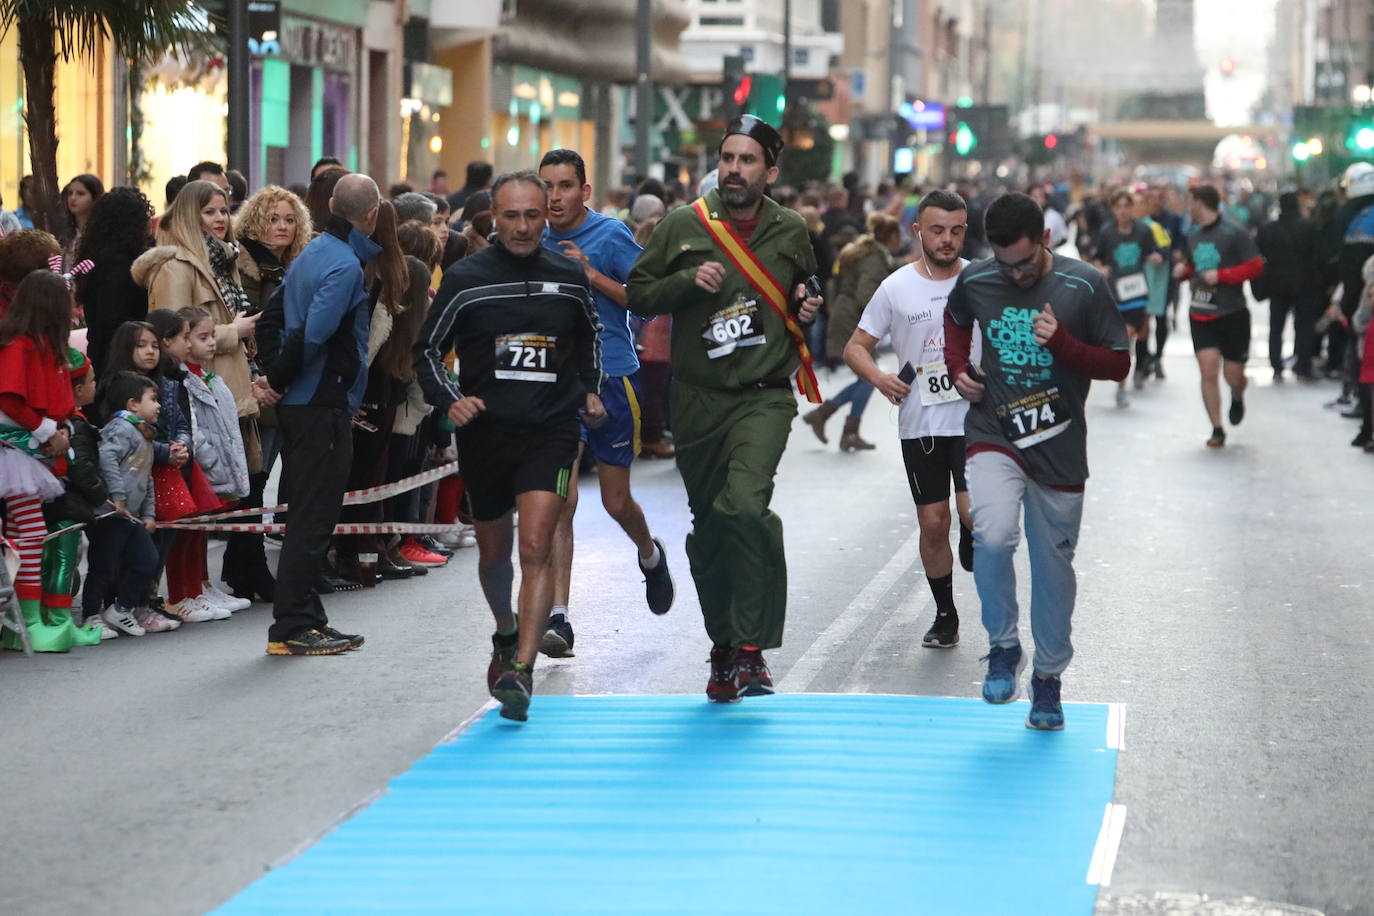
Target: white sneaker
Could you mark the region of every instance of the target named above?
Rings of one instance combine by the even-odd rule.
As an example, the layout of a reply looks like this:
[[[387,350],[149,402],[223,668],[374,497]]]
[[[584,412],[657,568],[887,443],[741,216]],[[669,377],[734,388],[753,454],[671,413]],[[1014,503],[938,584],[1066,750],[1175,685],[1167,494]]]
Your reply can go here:
[[[210,594],[204,592],[192,599],[187,599],[199,602],[211,613],[210,620],[219,620],[228,619],[232,614],[232,610],[228,607],[214,601]]]
[[[177,630],[181,625],[181,621],[171,619],[149,608],[139,608],[134,610],[133,616],[147,633],[165,632]]]
[[[458,536],[459,541],[456,546],[459,548],[470,548],[476,546],[476,542],[475,527],[471,525],[464,525]]]
[[[251,600],[238,598],[228,594],[212,584],[206,582],[203,586],[202,595],[213,605],[217,605],[228,608],[231,613],[249,608],[252,604]]]
[[[462,535],[461,532],[444,532],[433,536],[439,543],[446,547],[453,548],[457,548],[461,546]]]
[[[146,632],[132,613],[116,604],[104,609],[101,613],[101,619],[110,627],[122,633],[132,636],[144,636]]]
[[[105,623],[101,616],[97,614],[86,618],[82,624],[82,628],[95,624],[99,624],[100,628],[100,636],[102,641],[118,638],[119,632]]]
[[[204,622],[216,619],[215,613],[201,595],[184,599],[181,603],[166,605],[167,613],[185,623],[193,623]]]

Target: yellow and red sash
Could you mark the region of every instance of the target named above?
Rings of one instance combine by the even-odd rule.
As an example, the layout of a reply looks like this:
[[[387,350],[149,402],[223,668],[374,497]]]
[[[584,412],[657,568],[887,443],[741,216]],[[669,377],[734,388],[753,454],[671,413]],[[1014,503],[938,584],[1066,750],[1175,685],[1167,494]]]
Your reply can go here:
[[[713,218],[703,198],[697,198],[693,206],[701,222],[715,243],[782,321],[797,347],[801,360],[801,366],[797,374],[798,391],[812,403],[818,404],[822,402],[810,352],[802,329],[789,310],[790,301],[787,293],[728,222]]]

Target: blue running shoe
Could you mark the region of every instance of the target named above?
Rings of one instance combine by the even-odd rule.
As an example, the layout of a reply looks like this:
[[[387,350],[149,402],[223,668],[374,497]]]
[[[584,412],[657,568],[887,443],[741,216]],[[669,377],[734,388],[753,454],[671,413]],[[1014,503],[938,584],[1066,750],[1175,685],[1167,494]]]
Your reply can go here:
[[[1029,728],[1043,730],[1062,730],[1064,726],[1064,718],[1060,699],[1061,689],[1061,681],[1057,676],[1043,677],[1034,674],[1030,682],[1032,705],[1025,724]]]
[[[1019,695],[1019,677],[1025,665],[1025,659],[1020,645],[1008,648],[994,645],[988,655],[981,659],[989,663],[982,690],[983,699],[988,703],[1001,704],[1015,701]]]

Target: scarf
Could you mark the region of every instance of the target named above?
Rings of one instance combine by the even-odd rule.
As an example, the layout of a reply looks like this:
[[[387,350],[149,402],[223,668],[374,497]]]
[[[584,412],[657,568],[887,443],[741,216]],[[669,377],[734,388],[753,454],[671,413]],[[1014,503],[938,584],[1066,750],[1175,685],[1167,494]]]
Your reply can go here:
[[[152,441],[155,437],[155,429],[140,417],[128,410],[120,410],[115,412],[114,416],[124,420],[135,426],[147,441]]]
[[[230,242],[221,242],[208,233],[203,233],[212,271],[224,304],[234,316],[246,313],[251,307],[251,302],[242,287],[234,278],[233,268],[240,253],[239,246]],[[258,375],[257,359],[257,347],[255,339],[250,338],[242,342],[250,370],[250,378]]]
[[[244,313],[251,307],[251,303],[243,289],[234,278],[233,268],[239,254],[239,248],[236,244],[220,241],[206,232],[204,237],[212,271],[222,297],[229,310],[236,315]]]

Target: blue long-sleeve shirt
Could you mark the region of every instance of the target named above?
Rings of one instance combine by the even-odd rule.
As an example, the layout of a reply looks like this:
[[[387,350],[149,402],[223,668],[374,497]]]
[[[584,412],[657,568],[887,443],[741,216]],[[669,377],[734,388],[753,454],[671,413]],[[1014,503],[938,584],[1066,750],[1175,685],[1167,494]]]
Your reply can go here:
[[[360,407],[366,386],[367,345],[370,317],[362,264],[379,255],[381,248],[349,223],[335,217],[322,234],[310,242],[290,266],[283,281],[284,334],[280,353],[267,374],[271,388],[284,394],[281,404],[343,407],[352,412]]]

